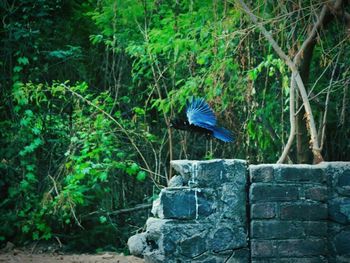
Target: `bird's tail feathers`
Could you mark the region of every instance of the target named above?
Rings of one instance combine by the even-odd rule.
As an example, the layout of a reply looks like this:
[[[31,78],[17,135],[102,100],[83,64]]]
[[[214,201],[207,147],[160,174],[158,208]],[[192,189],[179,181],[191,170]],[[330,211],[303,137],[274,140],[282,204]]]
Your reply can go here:
[[[234,138],[231,132],[228,130],[224,128],[220,127],[215,127],[211,130],[213,131],[213,136],[218,139],[225,142],[231,142],[235,139]]]

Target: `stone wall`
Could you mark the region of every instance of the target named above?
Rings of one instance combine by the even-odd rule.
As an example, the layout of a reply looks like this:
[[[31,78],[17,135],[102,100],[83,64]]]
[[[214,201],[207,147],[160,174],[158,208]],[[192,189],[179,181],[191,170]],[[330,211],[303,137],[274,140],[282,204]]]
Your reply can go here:
[[[350,262],[350,163],[325,163],[318,165],[281,165],[273,164],[251,165],[247,168],[244,160],[225,160],[195,161],[181,160],[170,163],[179,174],[172,179],[168,187],[162,190],[158,199],[154,202],[152,212],[154,217],[147,220],[145,232],[132,236],[128,243],[131,254],[145,257],[145,262],[213,262],[244,263],[248,262],[261,263],[313,263],[334,262],[341,263]]]
[[[231,262],[243,263],[248,262],[249,256],[247,236],[248,232],[246,212],[246,190],[247,174],[245,161],[234,160],[190,161],[183,160],[170,163],[179,174],[172,179],[168,188],[163,189],[159,195],[159,199],[154,202],[152,212],[155,217],[147,220],[145,232],[131,237],[128,243],[130,252],[135,255],[143,255],[145,262],[165,262],[169,263],[186,262],[204,262],[208,263]]]
[[[250,200],[251,222],[250,226],[251,248],[251,262],[257,263],[264,262],[311,262],[327,262],[327,177],[324,169],[318,166],[306,165],[250,165],[250,176],[251,184],[249,192]]]

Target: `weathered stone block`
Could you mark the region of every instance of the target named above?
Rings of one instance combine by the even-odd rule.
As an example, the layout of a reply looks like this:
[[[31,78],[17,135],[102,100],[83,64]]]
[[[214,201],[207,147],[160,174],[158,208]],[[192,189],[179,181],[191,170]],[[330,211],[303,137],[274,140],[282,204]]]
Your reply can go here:
[[[326,183],[327,179],[326,173],[322,167],[318,167],[314,165],[278,165],[275,169],[275,180],[281,182],[286,182],[301,183],[305,182],[320,183]]]
[[[218,208],[217,212],[221,214],[224,219],[230,219],[234,224],[245,225],[246,223],[246,193],[241,186],[238,186],[234,183],[226,183],[221,186],[218,190],[218,195],[220,198],[218,204]]]
[[[215,212],[213,196],[214,192],[209,190],[205,191],[204,189],[173,189],[169,188],[161,190],[160,198],[160,202],[159,207],[158,214],[160,218],[175,219],[197,219],[202,216],[207,216]]]
[[[281,204],[280,207],[280,215],[281,219],[286,220],[309,220],[307,221],[323,220],[327,219],[328,214],[327,211],[327,205],[325,204],[305,202],[303,203],[293,203]]]
[[[281,201],[285,201],[298,200],[299,195],[298,186],[294,185],[274,184],[257,183],[253,183],[250,188],[250,194],[249,192],[250,200],[253,202],[266,202]]]
[[[289,240],[280,240],[276,241],[276,243],[278,250],[278,255],[282,257],[298,257],[298,256],[302,257],[315,256],[326,255],[327,253],[327,248],[325,239],[291,239]]]
[[[146,239],[149,246],[146,251],[151,251],[156,250],[163,255],[171,257],[177,254],[181,251],[187,255],[194,254],[198,252],[203,250],[206,246],[207,235],[212,231],[212,227],[210,224],[182,223],[182,224],[177,220],[161,219],[149,218],[146,223],[147,228],[146,235]],[[189,245],[193,245],[193,250],[190,250]],[[153,254],[148,256],[151,257]]]
[[[316,186],[308,188],[305,191],[305,198],[317,201],[326,201],[328,196],[327,193],[327,187],[325,186]]]
[[[269,203],[265,202],[267,203],[262,203],[252,204],[251,207],[251,218],[254,219],[270,219],[276,217],[276,212],[277,204],[275,203]]]
[[[250,253],[249,252],[248,248],[244,248],[235,250],[234,251],[229,258],[225,261],[223,262],[228,263],[245,263],[249,262]]]
[[[192,236],[183,240],[179,243],[179,252],[183,255],[189,258],[193,258],[198,256],[204,253],[207,249],[206,243],[206,239],[201,236],[197,235],[196,236]]]
[[[235,228],[230,227],[226,224],[222,224],[215,230],[214,231],[213,235],[209,237],[208,244],[208,248],[209,250],[217,253],[218,252],[228,250],[232,250],[238,248],[243,247],[247,245],[247,234],[244,228],[240,227],[233,227]]]
[[[172,218],[183,219],[192,219],[196,217],[196,202],[194,193],[192,190],[188,190],[172,191],[167,189],[163,189],[160,194],[160,206],[163,211],[159,214],[164,216],[160,218],[174,219]]]
[[[214,159],[207,161],[200,161],[178,160],[171,161],[171,165],[183,178],[185,184],[187,183],[189,186],[206,188],[207,187],[215,187],[219,186],[223,183],[230,182],[234,182],[239,185],[243,187],[246,185],[246,161],[234,159]]]
[[[350,222],[350,198],[335,198],[331,200],[330,200],[328,205],[329,209],[329,211],[328,209],[330,219],[335,222],[342,224],[349,224]]]
[[[268,164],[263,164],[259,165],[251,165],[249,166],[250,178],[251,182],[270,182],[274,180],[274,169],[272,165]]]

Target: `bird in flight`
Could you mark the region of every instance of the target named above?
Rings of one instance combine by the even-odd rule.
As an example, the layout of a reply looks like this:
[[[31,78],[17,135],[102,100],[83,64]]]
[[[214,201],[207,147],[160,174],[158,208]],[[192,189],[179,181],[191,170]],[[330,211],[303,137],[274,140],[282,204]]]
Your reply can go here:
[[[191,131],[199,133],[204,134],[208,137],[213,137],[220,140],[224,142],[232,142],[234,139],[232,133],[228,130],[222,127],[218,127],[216,124],[217,120],[213,111],[205,101],[203,98],[196,98],[192,97],[188,103],[185,111],[186,117],[181,119],[180,117],[170,121],[170,126],[176,129],[183,130]]]

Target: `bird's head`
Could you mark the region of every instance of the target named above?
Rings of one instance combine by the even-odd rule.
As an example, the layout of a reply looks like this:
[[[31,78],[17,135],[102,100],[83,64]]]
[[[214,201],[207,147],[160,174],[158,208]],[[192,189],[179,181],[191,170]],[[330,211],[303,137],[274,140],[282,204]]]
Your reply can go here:
[[[189,125],[189,123],[188,122],[181,119],[174,119],[170,121],[170,123],[169,127],[172,128],[183,130],[187,130]]]

